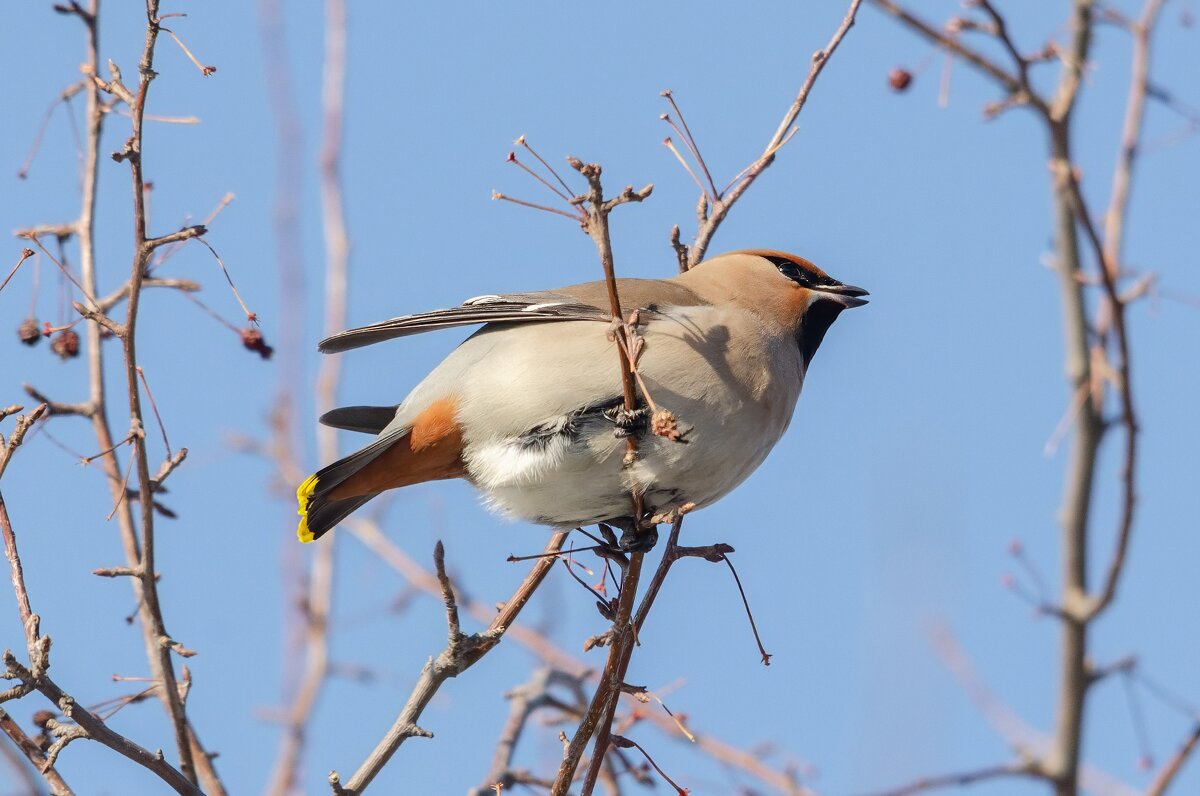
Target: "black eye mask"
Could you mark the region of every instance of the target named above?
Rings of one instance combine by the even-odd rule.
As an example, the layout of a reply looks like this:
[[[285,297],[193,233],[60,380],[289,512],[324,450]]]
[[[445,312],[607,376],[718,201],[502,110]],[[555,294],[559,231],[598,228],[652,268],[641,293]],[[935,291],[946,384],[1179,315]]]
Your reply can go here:
[[[773,256],[766,258],[774,264],[782,275],[804,287],[812,289],[818,289],[822,287],[836,287],[844,284],[827,275],[814,273],[791,260],[780,257]]]

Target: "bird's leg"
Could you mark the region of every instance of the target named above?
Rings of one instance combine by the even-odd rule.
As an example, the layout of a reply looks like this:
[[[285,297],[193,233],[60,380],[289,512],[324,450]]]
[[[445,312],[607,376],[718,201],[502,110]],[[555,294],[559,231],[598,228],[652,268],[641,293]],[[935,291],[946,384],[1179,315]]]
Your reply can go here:
[[[605,543],[594,550],[595,554],[601,558],[617,564],[623,575],[629,563],[628,557],[619,544],[618,537],[610,526],[602,522],[597,524],[598,530]]]
[[[621,551],[628,552],[648,552],[654,548],[657,543],[659,535],[655,524],[645,524],[640,527],[633,516],[626,516],[606,520],[608,524],[616,527],[622,531],[618,546]]]

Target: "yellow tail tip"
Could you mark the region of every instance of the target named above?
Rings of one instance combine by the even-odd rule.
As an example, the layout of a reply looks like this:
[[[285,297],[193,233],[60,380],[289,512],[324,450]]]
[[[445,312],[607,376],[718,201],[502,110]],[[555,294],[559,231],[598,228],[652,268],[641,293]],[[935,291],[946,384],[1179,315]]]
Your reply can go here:
[[[314,475],[306,479],[297,489],[298,515],[302,518],[297,529],[297,534],[300,542],[307,543],[314,541],[314,536],[308,526],[307,518],[309,501],[315,493],[318,481],[318,477]]]

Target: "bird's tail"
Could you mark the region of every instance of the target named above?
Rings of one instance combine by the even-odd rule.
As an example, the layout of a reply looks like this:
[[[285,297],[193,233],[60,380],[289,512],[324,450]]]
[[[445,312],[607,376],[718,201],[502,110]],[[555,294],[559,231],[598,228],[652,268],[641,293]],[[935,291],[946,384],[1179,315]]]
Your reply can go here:
[[[301,518],[297,530],[298,537],[301,542],[307,543],[319,538],[334,527],[351,513],[374,497],[379,492],[373,492],[337,498],[332,495],[336,488],[369,465],[401,439],[408,429],[401,429],[398,433],[393,432],[381,436],[361,450],[327,466],[305,480],[297,489],[298,513]]]

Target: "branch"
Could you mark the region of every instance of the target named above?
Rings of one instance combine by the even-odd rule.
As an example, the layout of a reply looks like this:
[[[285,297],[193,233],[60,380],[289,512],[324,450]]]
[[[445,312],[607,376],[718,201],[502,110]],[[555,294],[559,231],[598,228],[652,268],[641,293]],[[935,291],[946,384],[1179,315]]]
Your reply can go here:
[[[966,62],[994,80],[1010,95],[1018,94],[1023,90],[1020,78],[1006,70],[991,59],[974,49],[964,44],[957,38],[944,33],[891,0],[870,0],[875,6],[897,18],[906,26],[929,41],[960,57]],[[1030,95],[1031,101],[1038,95]]]
[[[21,753],[45,780],[50,788],[52,796],[73,796],[74,792],[53,766],[48,766],[46,758],[36,743],[26,734],[15,720],[4,710],[0,708],[0,728],[13,742]],[[30,780],[31,792],[35,792],[36,780]]]
[[[1180,747],[1164,765],[1146,792],[1146,796],[1164,796],[1178,774],[1200,744],[1200,725],[1196,725]]]
[[[46,412],[49,407],[43,402],[28,415],[19,416],[16,425],[6,445],[0,436],[0,477],[2,477],[15,451],[23,442],[25,437],[29,430]],[[14,411],[20,411],[22,407],[15,406],[4,410],[4,416]]]
[[[152,287],[174,289],[189,293],[201,291],[201,285],[194,281],[185,279],[146,277],[143,281],[141,286],[143,289]],[[127,283],[110,294],[98,300],[97,304],[100,312],[107,313],[128,296],[130,285]]]
[[[27,685],[40,692],[59,708],[65,717],[77,724],[84,734],[78,736],[98,742],[158,776],[161,780],[178,793],[188,796],[206,796],[201,790],[178,770],[165,761],[161,751],[152,753],[124,736],[111,730],[102,719],[78,704],[44,673],[36,673],[18,663],[11,653],[7,653],[4,661],[10,673]]]
[[[346,63],[347,11],[344,0],[327,0],[322,91],[323,115],[322,142],[320,157],[320,184],[325,253],[325,334],[332,335],[346,327],[349,242],[340,175]],[[333,599],[338,535],[334,535],[315,549],[303,591],[305,608],[303,633],[305,670],[289,710],[280,748],[267,793],[284,796],[294,790],[305,748],[307,728],[329,672],[329,620]],[[324,357],[321,361],[315,387],[317,415],[321,415],[335,407],[342,362],[341,357]],[[337,432],[333,427],[319,426],[317,433],[318,453],[322,462],[338,459]]]
[[[1147,0],[1141,15],[1133,27],[1134,44],[1129,94],[1104,228],[1105,240],[1098,254],[1112,327],[1115,335],[1120,359],[1118,371],[1118,389],[1122,397],[1122,423],[1125,428],[1125,448],[1122,474],[1123,486],[1122,507],[1115,544],[1102,587],[1093,602],[1090,615],[1095,616],[1107,608],[1114,598],[1126,558],[1136,500],[1135,473],[1138,427],[1130,390],[1129,348],[1124,311],[1127,300],[1118,294],[1116,282],[1122,272],[1122,256],[1125,222],[1128,212],[1133,170],[1140,144],[1146,100],[1150,85],[1149,70],[1151,38],[1165,0]],[[1076,181],[1072,194],[1082,197]]]
[[[165,627],[158,596],[154,563],[153,484],[149,474],[144,437],[134,441],[138,468],[138,496],[141,506],[140,536],[123,484],[122,468],[113,445],[104,376],[104,357],[99,325],[86,324],[90,397],[82,406],[88,408],[99,449],[111,451],[101,458],[110,485],[127,566],[138,574],[131,577],[145,650],[153,677],[161,685],[156,690],[173,727],[184,782],[195,783],[198,775],[210,796],[224,795],[223,785],[187,720],[175,675],[171,648],[159,641],[170,636]],[[151,249],[147,245],[145,195],[142,167],[142,131],[147,93],[154,77],[153,60],[158,31],[158,0],[147,0],[145,42],[139,65],[139,83],[136,95],[124,86],[119,68],[109,62],[110,82],[99,79],[97,0],[92,0],[89,12],[78,14],[86,26],[88,56],[84,70],[93,77],[86,87],[87,105],[83,184],[80,216],[73,228],[79,239],[83,292],[89,296],[96,296],[95,220],[101,135],[106,109],[100,98],[101,89],[115,94],[130,106],[131,136],[115,159],[129,161],[133,189],[134,255],[129,279],[125,290],[128,300],[122,340],[126,390],[129,400],[131,427],[142,428],[136,352],[136,319]]]
[[[569,707],[556,698],[550,690],[556,685],[561,685],[570,689],[581,705],[586,701],[583,694],[581,676],[550,668],[544,667],[535,671],[528,682],[514,689],[504,696],[510,701],[509,716],[501,732],[491,766],[483,784],[471,791],[470,796],[494,796],[498,788],[510,787],[518,781],[520,773],[512,769],[512,761],[520,738],[534,713],[545,707],[553,707],[569,711]]]
[[[1000,779],[1021,778],[1046,779],[1045,775],[1040,772],[1035,764],[1018,761],[969,771],[951,774],[920,778],[906,785],[897,788],[876,792],[871,796],[908,796],[951,787],[964,787],[982,782]]]
[[[440,596],[441,588],[435,574],[424,569],[385,536],[373,521],[353,517],[346,529],[383,562],[394,569],[413,587],[432,596]],[[712,736],[695,735],[695,746],[723,764],[738,769],[789,796],[814,796],[811,792],[799,786],[789,773],[775,770],[753,754]],[[512,625],[507,631],[506,638],[530,651],[548,666],[567,673],[573,680],[580,681],[592,672],[585,663],[560,648],[536,630],[520,625]],[[476,600],[460,597],[460,606],[479,622],[487,623],[495,616],[496,608]],[[678,724],[672,719],[653,711],[644,715],[672,737],[685,738]],[[664,551],[665,556],[672,550],[685,551],[699,551],[706,548],[672,547],[668,544]]]
[[[797,95],[759,158],[749,167],[732,188],[722,195],[715,197],[711,210],[706,219],[702,219],[691,247],[688,258],[689,267],[693,267],[703,260],[713,236],[731,208],[765,169],[771,165],[777,152],[790,138],[794,132],[793,126],[819,76],[846,34],[853,25],[862,0],[851,0],[849,7],[841,23],[825,47],[813,54],[809,72]]]
[[[331,783],[338,794],[361,794],[387,763],[399,747],[410,737],[433,737],[417,724],[425,708],[446,680],[455,677],[476,663],[497,645],[556,561],[556,557],[549,555],[537,561],[522,583],[484,631],[467,637],[457,630],[457,602],[445,571],[442,546],[439,541],[435,554],[438,581],[446,604],[450,638],[446,648],[427,663],[404,706],[392,727],[343,787],[336,772],[331,774]],[[567,536],[565,532],[555,532],[544,550],[550,555],[559,551]]]

